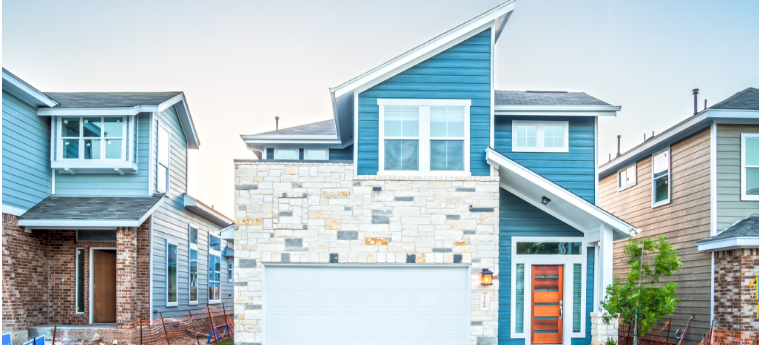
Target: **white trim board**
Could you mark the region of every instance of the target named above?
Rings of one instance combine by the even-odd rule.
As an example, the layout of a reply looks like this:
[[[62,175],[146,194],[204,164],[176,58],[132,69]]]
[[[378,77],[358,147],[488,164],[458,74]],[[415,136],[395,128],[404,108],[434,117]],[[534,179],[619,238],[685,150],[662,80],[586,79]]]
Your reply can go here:
[[[94,283],[93,275],[94,267],[94,250],[112,250],[117,251],[117,247],[90,247],[89,250],[89,288],[88,286],[89,292],[89,325],[94,323],[93,319],[94,295],[93,287]]]
[[[4,91],[8,92],[26,103],[35,107],[46,106],[51,108],[60,104],[43,93],[22,80],[4,68],[2,70],[2,87]]]
[[[3,204],[2,207],[2,213],[10,214],[18,217],[19,216],[23,215],[29,209],[24,209],[9,205]]]
[[[741,133],[740,146],[740,172],[741,180],[740,182],[741,186],[740,190],[741,196],[741,201],[759,201],[759,195],[747,195],[747,183],[748,179],[746,175],[746,158],[747,154],[746,149],[747,147],[746,142],[748,138],[755,139],[759,139],[759,133]],[[754,168],[759,169],[759,165],[758,167],[753,165],[748,168]]]
[[[705,242],[701,242],[697,243],[699,251],[719,251],[742,248],[759,248],[759,237],[733,237],[725,239],[715,240]]]

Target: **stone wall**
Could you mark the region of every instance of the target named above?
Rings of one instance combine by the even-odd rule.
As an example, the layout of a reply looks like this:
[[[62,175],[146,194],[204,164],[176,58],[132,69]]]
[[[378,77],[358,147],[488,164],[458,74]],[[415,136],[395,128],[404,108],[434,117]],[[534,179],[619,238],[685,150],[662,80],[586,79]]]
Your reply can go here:
[[[714,325],[720,328],[733,331],[750,332],[755,333],[759,332],[759,321],[756,317],[759,302],[756,295],[756,285],[753,289],[748,286],[754,278],[759,277],[759,249],[737,249],[714,253]]]
[[[495,343],[498,329],[498,204],[499,192],[498,177],[456,177],[354,176],[353,164],[321,163],[291,163],[235,161],[235,192],[236,222],[239,227],[235,235],[235,289],[236,343],[259,343],[263,341],[262,330],[262,263],[279,262],[312,263],[392,263],[396,264],[441,263],[472,265],[472,343]],[[479,296],[482,290],[492,291],[491,310],[479,311]],[[494,285],[484,286],[479,283],[479,275],[483,267],[494,271]]]

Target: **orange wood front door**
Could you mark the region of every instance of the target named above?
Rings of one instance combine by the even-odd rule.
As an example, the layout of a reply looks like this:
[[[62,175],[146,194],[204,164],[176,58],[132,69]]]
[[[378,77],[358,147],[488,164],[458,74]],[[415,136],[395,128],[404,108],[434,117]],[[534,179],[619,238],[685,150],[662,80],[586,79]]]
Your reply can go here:
[[[116,323],[116,251],[94,250],[93,260],[93,283],[93,323]]]
[[[563,302],[563,266],[559,265],[533,265],[531,282],[532,290],[532,297],[531,344],[562,344]]]

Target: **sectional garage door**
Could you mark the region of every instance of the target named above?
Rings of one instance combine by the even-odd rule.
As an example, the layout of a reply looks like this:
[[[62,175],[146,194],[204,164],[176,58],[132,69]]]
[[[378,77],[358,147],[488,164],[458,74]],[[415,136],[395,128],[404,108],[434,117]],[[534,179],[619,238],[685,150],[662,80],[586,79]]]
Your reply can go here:
[[[263,321],[265,344],[272,345],[328,344],[333,345],[347,344],[438,345],[462,345],[470,343],[469,286],[471,279],[466,266],[369,265],[357,266],[330,265],[277,266],[267,265],[264,269],[264,290]]]

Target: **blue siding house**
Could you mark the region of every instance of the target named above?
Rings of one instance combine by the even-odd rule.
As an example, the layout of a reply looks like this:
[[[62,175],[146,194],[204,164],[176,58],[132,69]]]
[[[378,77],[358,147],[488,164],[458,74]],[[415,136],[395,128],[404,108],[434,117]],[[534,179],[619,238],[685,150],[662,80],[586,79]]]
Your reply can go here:
[[[615,116],[619,108],[582,92],[497,90],[493,82],[496,72],[494,49],[515,8],[515,1],[509,1],[331,90],[333,112],[331,120],[241,137],[259,160],[236,160],[236,220],[247,225],[239,230],[237,244],[256,249],[236,256],[247,265],[238,269],[246,285],[235,288],[235,311],[246,314],[236,338],[272,344],[304,338],[362,343],[386,339],[390,342],[470,344],[595,344],[607,338],[592,328],[601,315],[599,301],[612,280],[613,240],[628,237],[634,227],[598,207],[598,116]],[[332,313],[351,316],[343,321],[364,332],[334,331],[327,325],[308,318],[311,313]],[[293,302],[302,292],[321,302],[319,311]],[[300,276],[297,289],[283,283],[283,277]],[[346,296],[347,304],[331,299],[333,295]],[[252,202],[259,199],[272,201],[271,207]]]
[[[187,315],[188,308],[199,312],[207,306],[225,306],[232,314],[234,223],[230,218],[187,194],[187,156],[189,150],[199,149],[199,139],[183,92],[75,93],[41,92],[3,68],[3,287],[3,332],[10,331],[19,341],[40,333],[53,324],[72,326],[91,324],[125,326],[138,319]]]

